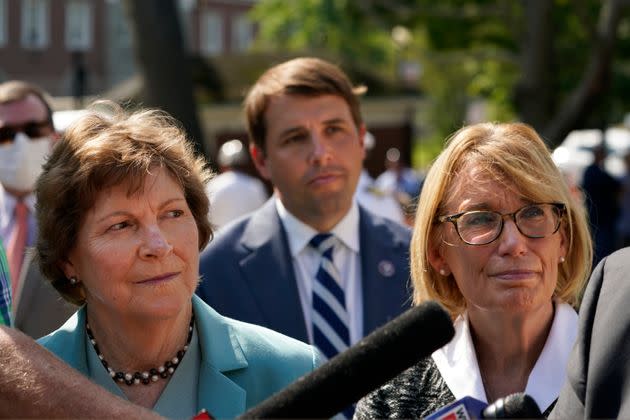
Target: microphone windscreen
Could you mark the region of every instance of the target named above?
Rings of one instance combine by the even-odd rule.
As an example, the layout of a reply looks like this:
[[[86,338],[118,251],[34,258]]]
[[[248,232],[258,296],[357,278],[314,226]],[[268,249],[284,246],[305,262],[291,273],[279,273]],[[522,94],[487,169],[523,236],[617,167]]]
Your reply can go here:
[[[499,399],[485,409],[482,414],[484,418],[535,419],[543,418],[542,414],[535,400],[529,395],[522,393],[515,393]]]
[[[428,356],[451,340],[454,334],[454,329],[450,316],[438,303],[429,301],[412,308],[373,332],[356,344],[312,372],[300,378],[286,388],[244,413],[240,418],[329,418],[397,375],[421,359]]]

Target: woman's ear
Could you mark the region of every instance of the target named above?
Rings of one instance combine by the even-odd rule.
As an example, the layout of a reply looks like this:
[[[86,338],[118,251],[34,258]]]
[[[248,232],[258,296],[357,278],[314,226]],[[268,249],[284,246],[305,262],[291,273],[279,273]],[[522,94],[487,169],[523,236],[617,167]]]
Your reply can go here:
[[[442,241],[437,245],[431,245],[428,250],[428,255],[427,255],[429,263],[433,269],[441,275],[446,276],[450,275],[450,269],[443,255],[444,251],[444,247]]]
[[[568,256],[568,241],[567,228],[565,223],[563,222],[561,226],[560,233],[561,240],[560,245],[560,256],[563,260],[567,258]]]
[[[64,274],[66,278],[77,277],[76,269],[72,263],[68,258],[65,258],[58,263],[58,267],[61,269]]]

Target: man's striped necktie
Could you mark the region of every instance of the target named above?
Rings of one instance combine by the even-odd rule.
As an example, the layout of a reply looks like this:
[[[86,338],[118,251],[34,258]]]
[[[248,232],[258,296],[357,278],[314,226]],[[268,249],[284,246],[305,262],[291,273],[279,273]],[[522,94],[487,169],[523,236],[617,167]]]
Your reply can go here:
[[[333,250],[337,240],[331,233],[316,234],[309,243],[322,255],[321,262],[315,277],[312,299],[313,344],[317,347],[326,359],[330,359],[348,348],[350,343],[349,324],[349,318],[345,303],[345,293],[341,286],[340,275],[333,262]],[[354,411],[354,406],[349,406],[333,419],[351,419]]]
[[[345,293],[341,286],[340,275],[333,263],[333,252],[336,240],[332,234],[325,233],[314,236],[309,243],[323,256],[313,284],[312,307],[313,333],[313,343],[322,353],[328,359],[347,349],[350,343],[349,326],[349,319],[345,303]]]

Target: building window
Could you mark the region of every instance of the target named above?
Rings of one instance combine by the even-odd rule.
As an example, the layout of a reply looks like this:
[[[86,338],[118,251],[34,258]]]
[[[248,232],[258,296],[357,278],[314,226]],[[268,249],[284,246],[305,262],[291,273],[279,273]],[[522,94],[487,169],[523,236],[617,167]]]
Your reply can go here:
[[[246,52],[250,47],[253,40],[253,26],[250,20],[244,13],[235,17],[232,22],[231,41],[232,50],[235,52]]]
[[[90,49],[92,45],[92,11],[90,2],[86,0],[68,0],[66,4],[65,17],[65,38],[66,48],[71,51],[85,51]]]
[[[21,44],[24,48],[31,49],[42,49],[48,46],[49,40],[49,0],[22,0],[21,19]]]
[[[204,11],[201,20],[201,49],[203,54],[210,55],[217,55],[223,53],[223,22],[221,16],[215,12],[209,11]]]
[[[8,41],[8,29],[7,4],[7,0],[0,0],[0,47],[6,45]]]

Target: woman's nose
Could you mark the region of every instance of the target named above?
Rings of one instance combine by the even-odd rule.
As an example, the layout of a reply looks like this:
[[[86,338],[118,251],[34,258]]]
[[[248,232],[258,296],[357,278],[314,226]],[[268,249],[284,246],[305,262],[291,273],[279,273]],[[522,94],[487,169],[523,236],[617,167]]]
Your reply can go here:
[[[518,255],[523,253],[526,251],[527,243],[526,244],[527,239],[520,231],[512,218],[506,217],[504,221],[503,229],[499,238],[499,252],[502,254],[507,254]]]
[[[149,227],[145,233],[140,251],[143,258],[161,258],[169,254],[173,248],[160,228],[156,226],[154,227]]]

